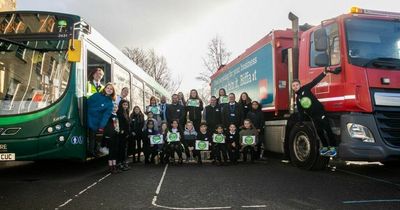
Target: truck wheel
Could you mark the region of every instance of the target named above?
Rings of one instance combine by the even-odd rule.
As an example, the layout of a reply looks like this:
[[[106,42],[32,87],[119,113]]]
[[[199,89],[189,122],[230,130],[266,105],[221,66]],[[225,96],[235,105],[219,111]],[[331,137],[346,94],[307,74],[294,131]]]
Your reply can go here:
[[[315,132],[307,125],[299,125],[299,123],[292,127],[289,137],[289,148],[291,160],[293,165],[300,168],[308,170],[321,170],[325,169],[329,162],[329,158],[320,156],[319,153],[319,142],[315,136]]]

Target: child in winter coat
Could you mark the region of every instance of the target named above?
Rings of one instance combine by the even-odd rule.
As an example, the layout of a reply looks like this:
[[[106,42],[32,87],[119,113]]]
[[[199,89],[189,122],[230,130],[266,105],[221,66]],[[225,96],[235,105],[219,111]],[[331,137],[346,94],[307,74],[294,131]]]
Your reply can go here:
[[[225,165],[227,162],[227,150],[226,137],[224,134],[224,129],[222,125],[217,125],[215,132],[213,136],[214,150],[214,154],[218,165]],[[221,162],[221,152],[222,154],[224,163]]]
[[[203,122],[201,122],[200,125],[200,131],[199,131],[197,136],[197,140],[204,141],[206,141],[210,149],[212,138],[212,134],[207,130],[208,128],[207,123]],[[201,150],[195,150],[194,152],[197,159],[198,164],[202,164]]]
[[[239,133],[241,145],[242,146],[243,158],[243,162],[246,162],[248,153],[252,154],[251,155],[251,162],[254,162],[255,156],[255,149],[254,149],[258,141],[258,132],[256,128],[255,129],[250,119],[245,119],[243,128]],[[254,142],[251,141],[251,139],[254,139]]]
[[[133,157],[133,163],[138,162],[140,162],[140,157],[142,150],[143,130],[142,130],[144,126],[144,115],[141,110],[139,106],[135,106],[132,113],[130,117],[131,123],[130,121],[131,133],[131,142],[129,151],[132,153]]]
[[[183,146],[181,142],[181,141],[183,134],[178,128],[179,127],[178,120],[172,120],[171,123],[171,128],[168,132],[166,136],[167,145],[169,154],[170,154],[170,163],[174,163],[175,161],[175,153],[177,153],[179,160],[179,164],[182,164],[183,162],[182,156]]]
[[[168,126],[166,122],[162,122],[160,126],[160,135],[164,136],[163,137],[163,144],[158,144],[158,150],[160,163],[163,164],[168,163],[169,157],[169,155],[167,151],[166,140],[167,135],[168,131]]]
[[[256,147],[255,146],[256,151],[255,154],[255,158],[258,159],[263,155],[261,150],[262,142],[264,131],[264,114],[261,110],[261,106],[258,101],[253,101],[251,104],[251,109],[248,113],[247,115],[247,119],[250,119],[253,124],[255,128],[258,132],[258,139],[261,141],[258,141]]]
[[[130,169],[127,162],[127,147],[128,139],[130,136],[130,130],[129,105],[129,101],[122,99],[119,104],[117,114],[119,122],[120,130],[120,132],[118,136],[118,144],[119,149],[118,153],[119,153],[117,161],[117,166],[118,164],[119,169],[125,171]]]
[[[112,112],[111,116],[110,116],[104,129],[104,137],[107,142],[107,144],[109,148],[109,153],[108,162],[110,173],[114,174],[120,172],[117,166],[116,167],[116,162],[118,158],[118,136],[120,132],[119,123],[118,118],[116,113],[118,109],[119,108],[115,105]]]
[[[197,139],[197,133],[195,129],[192,121],[187,121],[184,132],[183,133],[183,142],[185,147],[186,161],[187,162],[189,161],[191,152],[192,152],[194,158],[195,153],[193,153],[195,144],[195,140]]]
[[[150,139],[150,138],[152,135],[156,135],[159,133],[155,130],[154,126],[154,122],[151,120],[149,121],[147,121],[146,128],[143,132],[143,146],[144,150],[145,164],[147,164],[154,163],[154,159],[156,155],[157,151],[156,145],[151,144]]]
[[[234,164],[237,164],[237,161],[239,157],[240,142],[239,139],[239,133],[236,128],[236,125],[234,124],[230,124],[229,129],[226,133],[227,148],[230,162]]]

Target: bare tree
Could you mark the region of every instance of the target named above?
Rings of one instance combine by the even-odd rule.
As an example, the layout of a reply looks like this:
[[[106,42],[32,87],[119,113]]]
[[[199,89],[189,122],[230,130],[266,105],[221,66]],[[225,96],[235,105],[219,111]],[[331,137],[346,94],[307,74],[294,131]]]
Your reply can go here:
[[[172,78],[170,69],[168,68],[166,58],[163,56],[157,55],[154,49],[145,50],[138,48],[132,48],[126,47],[121,51],[126,55],[147,73],[152,77],[162,86],[168,90],[172,92],[176,92],[179,88],[182,81],[181,77],[176,78]]]
[[[205,67],[205,70],[200,73],[196,78],[197,79],[201,81],[203,81],[208,84],[210,83],[210,76],[214,74],[219,68],[225,65],[229,61],[231,54],[226,48],[222,38],[217,35],[209,42],[208,46],[208,50],[207,54],[205,58],[201,58],[203,59],[203,63]]]

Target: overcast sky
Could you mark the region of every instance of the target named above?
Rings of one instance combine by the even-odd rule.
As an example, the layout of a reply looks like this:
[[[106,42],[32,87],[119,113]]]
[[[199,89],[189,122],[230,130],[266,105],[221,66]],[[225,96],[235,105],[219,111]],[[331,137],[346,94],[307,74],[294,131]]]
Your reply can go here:
[[[181,90],[185,92],[193,88],[201,88],[203,83],[196,81],[195,76],[204,69],[201,58],[205,56],[208,42],[217,34],[221,37],[232,54],[231,59],[236,57],[257,41],[274,29],[284,29],[292,26],[286,15],[292,10],[300,19],[300,24],[307,23],[314,25],[319,24],[321,20],[331,18],[348,12],[351,6],[358,6],[362,8],[400,12],[400,3],[396,0],[381,0],[377,1],[365,0],[348,0],[344,1],[330,0],[281,0],[277,1],[255,0],[61,0],[17,0],[17,10],[45,10],[76,14],[81,16],[115,45],[121,49],[126,46],[130,47],[153,48],[159,53],[166,57],[168,64],[174,75],[182,75],[183,79]]]

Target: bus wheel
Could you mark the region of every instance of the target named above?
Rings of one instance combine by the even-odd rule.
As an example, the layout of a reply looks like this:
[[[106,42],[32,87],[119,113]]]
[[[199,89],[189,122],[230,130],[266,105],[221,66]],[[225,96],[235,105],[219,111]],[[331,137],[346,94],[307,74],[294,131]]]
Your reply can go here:
[[[293,165],[300,168],[308,170],[321,170],[325,169],[329,162],[329,158],[320,156],[319,153],[319,142],[311,128],[305,125],[296,124],[292,129],[290,133],[289,140],[289,148],[291,160]]]

